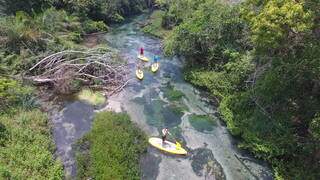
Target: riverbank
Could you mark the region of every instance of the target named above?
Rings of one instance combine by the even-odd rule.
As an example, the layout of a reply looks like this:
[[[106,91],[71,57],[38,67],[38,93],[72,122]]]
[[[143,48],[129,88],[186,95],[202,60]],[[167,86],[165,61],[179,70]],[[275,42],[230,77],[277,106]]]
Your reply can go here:
[[[149,34],[158,38],[165,39],[163,38],[167,37],[170,32],[170,30],[167,30],[162,27],[162,18],[165,12],[161,10],[154,10],[150,15],[146,21],[147,22],[140,22],[141,25],[140,26],[143,32],[147,34]]]

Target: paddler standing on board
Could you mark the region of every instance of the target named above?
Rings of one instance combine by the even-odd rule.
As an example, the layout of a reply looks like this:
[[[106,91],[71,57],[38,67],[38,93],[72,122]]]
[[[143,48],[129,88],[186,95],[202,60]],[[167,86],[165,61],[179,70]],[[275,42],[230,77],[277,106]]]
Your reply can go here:
[[[165,129],[162,129],[162,143],[164,144],[166,140],[168,134],[170,134],[171,136],[171,134],[167,128],[163,128]]]
[[[158,63],[160,58],[158,55],[155,55],[153,58],[154,63]]]

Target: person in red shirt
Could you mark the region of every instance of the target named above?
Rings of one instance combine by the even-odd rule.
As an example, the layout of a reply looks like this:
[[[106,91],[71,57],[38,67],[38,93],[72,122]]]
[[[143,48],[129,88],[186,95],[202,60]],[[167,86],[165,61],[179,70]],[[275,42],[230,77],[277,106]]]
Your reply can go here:
[[[144,50],[142,46],[140,49],[140,55],[144,56],[142,55],[144,55]]]

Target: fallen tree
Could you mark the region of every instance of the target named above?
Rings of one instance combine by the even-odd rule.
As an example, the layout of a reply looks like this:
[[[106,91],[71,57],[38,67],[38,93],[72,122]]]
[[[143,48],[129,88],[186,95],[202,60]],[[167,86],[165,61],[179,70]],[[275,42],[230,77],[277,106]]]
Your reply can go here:
[[[128,68],[124,60],[115,53],[110,50],[103,48],[96,48],[98,49],[84,50],[86,51],[69,50],[58,52],[50,55],[37,62],[34,66],[29,69],[27,79],[31,80],[35,83],[41,85],[51,85],[57,92],[66,94],[75,90],[74,84],[80,83],[89,87],[96,89],[100,89],[105,91],[105,95],[108,96],[123,89],[129,81],[127,74]]]

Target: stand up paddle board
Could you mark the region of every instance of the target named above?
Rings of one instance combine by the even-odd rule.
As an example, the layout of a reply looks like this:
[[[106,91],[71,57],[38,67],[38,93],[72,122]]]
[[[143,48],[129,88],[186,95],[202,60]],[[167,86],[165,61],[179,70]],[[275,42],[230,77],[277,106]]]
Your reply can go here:
[[[136,73],[136,77],[140,80],[142,80],[144,78],[144,74],[142,70],[138,70],[137,68]]]
[[[159,68],[159,63],[153,63],[151,66],[151,71],[155,73]]]
[[[148,62],[150,60],[148,58],[144,56],[139,54],[138,57],[139,59],[143,61]]]
[[[187,151],[181,147],[178,143],[176,144],[169,141],[166,141],[163,143],[161,138],[160,138],[153,137],[148,139],[149,143],[156,148],[157,148],[166,152],[174,154],[185,155],[187,154]]]

